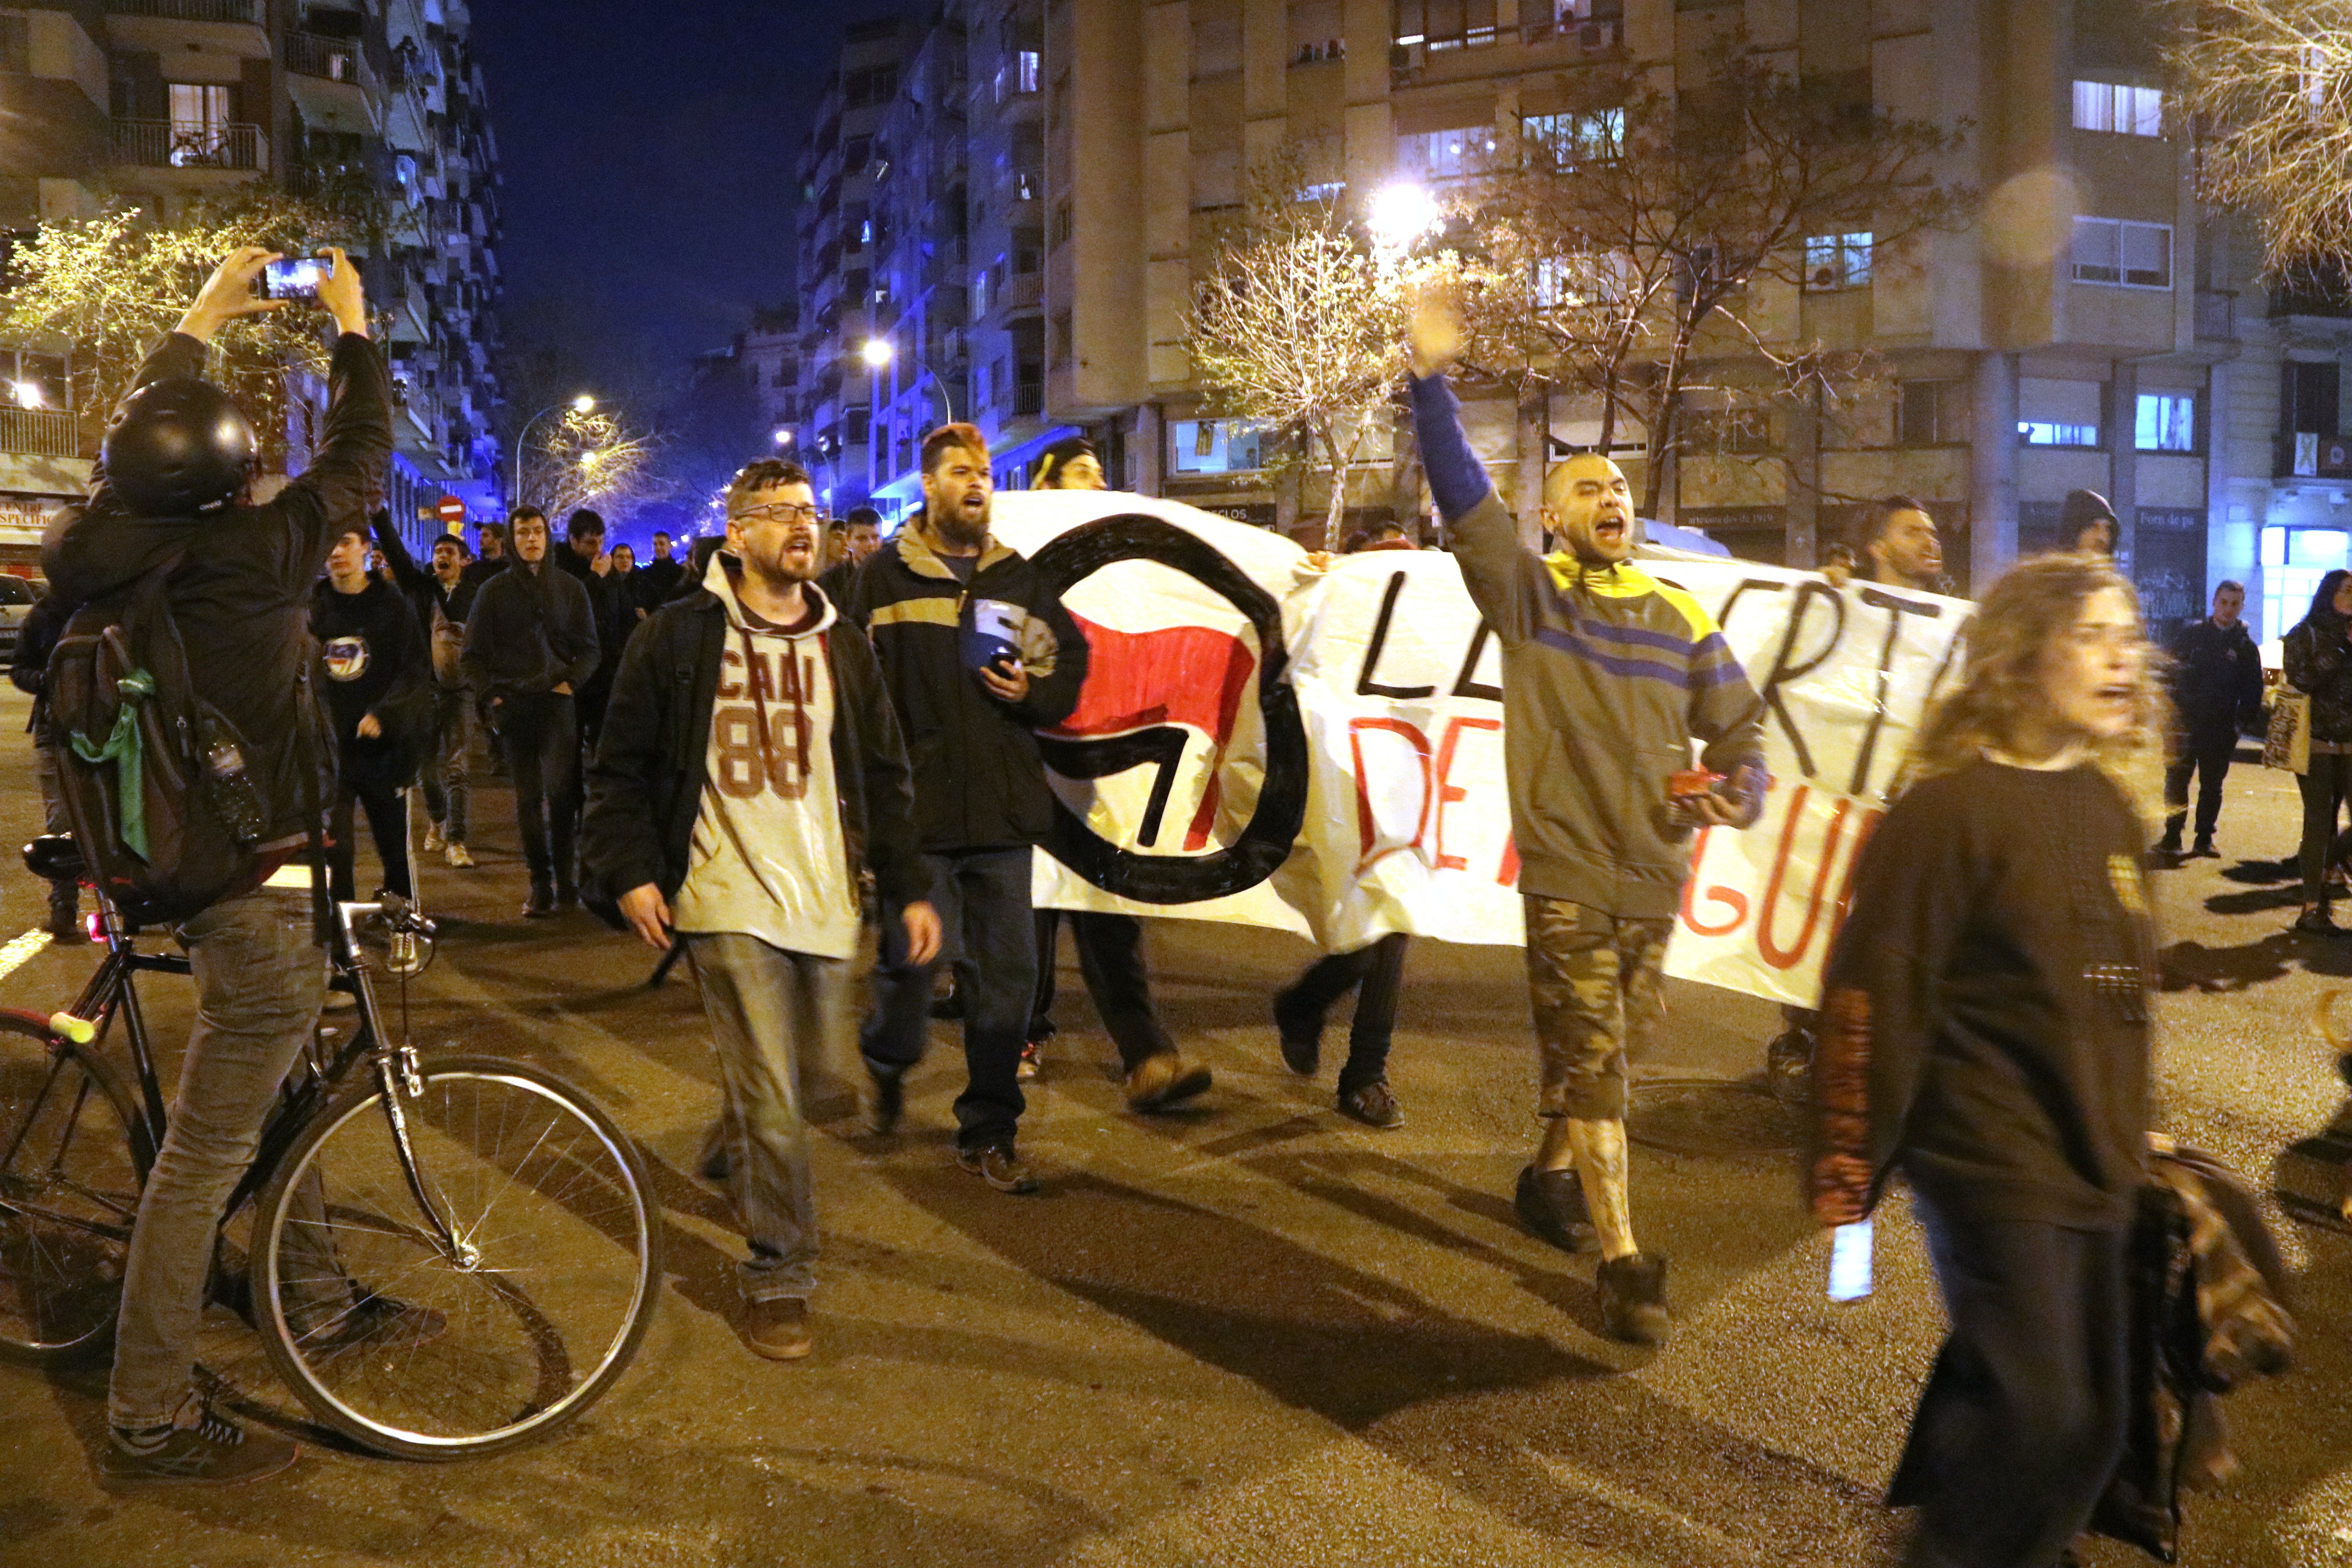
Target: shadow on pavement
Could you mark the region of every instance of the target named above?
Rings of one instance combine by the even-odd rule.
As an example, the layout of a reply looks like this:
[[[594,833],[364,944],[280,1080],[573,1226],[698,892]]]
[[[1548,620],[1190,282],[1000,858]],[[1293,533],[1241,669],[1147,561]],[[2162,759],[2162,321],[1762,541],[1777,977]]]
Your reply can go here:
[[[2232,947],[2213,948],[2194,941],[2179,942],[2164,949],[2160,955],[2160,987],[2167,992],[2198,991],[2210,993],[2237,992],[2278,979],[2295,972],[2290,961],[2299,956],[2300,942],[2290,932],[2277,931],[2254,942]]]

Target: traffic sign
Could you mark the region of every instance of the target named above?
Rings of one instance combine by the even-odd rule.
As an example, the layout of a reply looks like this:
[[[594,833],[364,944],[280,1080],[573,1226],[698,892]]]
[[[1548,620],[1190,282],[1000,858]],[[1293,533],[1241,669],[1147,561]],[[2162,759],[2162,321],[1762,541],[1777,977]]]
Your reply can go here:
[[[438,504],[437,515],[446,529],[454,531],[461,527],[465,521],[467,510],[464,501],[459,498],[445,496]]]

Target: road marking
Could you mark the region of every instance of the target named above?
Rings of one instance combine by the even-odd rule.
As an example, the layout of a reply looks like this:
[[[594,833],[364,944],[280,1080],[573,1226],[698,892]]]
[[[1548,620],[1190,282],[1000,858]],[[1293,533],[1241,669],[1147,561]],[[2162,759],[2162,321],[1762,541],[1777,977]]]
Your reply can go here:
[[[50,943],[52,938],[46,930],[37,928],[28,931],[0,947],[0,981],[6,978]]]

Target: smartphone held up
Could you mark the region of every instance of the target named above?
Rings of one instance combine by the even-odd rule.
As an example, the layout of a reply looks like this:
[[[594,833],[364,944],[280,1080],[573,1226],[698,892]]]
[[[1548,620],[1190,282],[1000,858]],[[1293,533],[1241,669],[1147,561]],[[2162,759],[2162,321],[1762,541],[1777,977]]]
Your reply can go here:
[[[315,258],[289,258],[268,263],[258,281],[258,294],[265,299],[310,304],[317,303],[331,261]]]

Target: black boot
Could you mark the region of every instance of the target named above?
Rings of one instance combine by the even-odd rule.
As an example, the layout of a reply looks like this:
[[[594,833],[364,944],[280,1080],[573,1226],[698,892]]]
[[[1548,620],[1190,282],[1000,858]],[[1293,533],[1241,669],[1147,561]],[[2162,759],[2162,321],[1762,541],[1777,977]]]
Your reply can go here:
[[[2181,835],[2183,819],[2178,816],[2168,819],[2165,832],[2153,848],[2158,855],[2177,856],[2181,854],[2183,847]]]
[[[550,874],[545,870],[534,868],[530,874],[530,891],[521,911],[526,919],[550,919],[556,911],[555,892]]]

